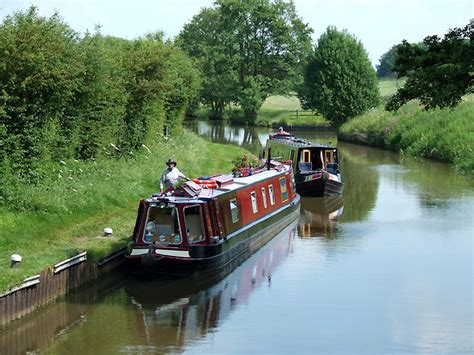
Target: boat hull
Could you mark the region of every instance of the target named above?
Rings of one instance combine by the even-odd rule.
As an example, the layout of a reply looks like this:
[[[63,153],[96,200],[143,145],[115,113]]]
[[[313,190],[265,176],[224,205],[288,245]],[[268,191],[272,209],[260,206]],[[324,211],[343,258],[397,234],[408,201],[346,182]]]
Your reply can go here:
[[[341,194],[343,189],[343,183],[339,181],[334,179],[330,179],[328,174],[324,174],[323,172],[319,172],[314,174],[296,174],[295,176],[296,192],[302,196],[315,197],[336,196]]]
[[[297,194],[293,202],[285,206],[271,214],[252,223],[224,239],[220,242],[214,245],[202,246],[193,246],[188,249],[189,253],[183,256],[160,255],[160,249],[153,246],[148,246],[146,254],[138,255],[127,255],[129,270],[132,274],[139,275],[159,275],[182,276],[189,275],[190,272],[197,272],[210,269],[210,268],[217,269],[225,266],[244,253],[252,253],[256,251],[269,241],[283,228],[299,217],[300,198]]]

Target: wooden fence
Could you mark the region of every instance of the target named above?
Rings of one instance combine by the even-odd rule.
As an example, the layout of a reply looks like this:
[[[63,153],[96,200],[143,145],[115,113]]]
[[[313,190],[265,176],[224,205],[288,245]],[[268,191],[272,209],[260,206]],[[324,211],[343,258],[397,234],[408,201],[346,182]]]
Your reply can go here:
[[[298,119],[302,117],[313,117],[318,115],[317,111],[311,111],[299,110],[295,110],[294,113],[290,113],[290,118],[294,118]]]

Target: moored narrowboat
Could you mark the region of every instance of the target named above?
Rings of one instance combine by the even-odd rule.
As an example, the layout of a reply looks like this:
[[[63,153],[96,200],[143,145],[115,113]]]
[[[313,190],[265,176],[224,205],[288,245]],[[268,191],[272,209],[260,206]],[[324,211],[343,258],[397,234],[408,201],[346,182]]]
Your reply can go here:
[[[257,168],[242,169],[242,174],[223,174],[204,179],[184,182],[181,186],[140,201],[136,223],[127,254],[128,264],[131,271],[137,273],[155,273],[176,275],[225,265],[243,253],[255,251],[268,241],[279,231],[298,217],[300,197],[296,192],[291,165],[282,163],[268,161],[267,165]]]
[[[295,178],[297,193],[303,196],[321,197],[328,196],[336,196],[341,194],[343,190],[343,179],[339,167],[337,148],[327,145],[318,144],[299,138],[280,129],[279,133],[270,134],[266,146],[267,150],[271,148],[271,153],[273,157],[292,161]]]

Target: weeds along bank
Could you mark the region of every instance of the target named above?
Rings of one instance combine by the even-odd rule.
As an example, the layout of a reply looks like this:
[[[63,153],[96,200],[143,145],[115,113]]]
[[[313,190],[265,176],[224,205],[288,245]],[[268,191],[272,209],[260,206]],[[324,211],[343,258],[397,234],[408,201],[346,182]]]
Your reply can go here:
[[[166,167],[165,162],[169,157],[174,157],[178,162],[178,166],[187,176],[194,177],[232,170],[232,162],[235,158],[244,154],[244,149],[232,146],[223,146],[206,141],[185,130],[168,141],[164,141],[153,146],[145,146],[138,150],[131,158],[114,160],[105,158],[90,162],[67,160],[53,168],[55,177],[46,183],[35,186],[25,185],[19,200],[24,204],[20,211],[10,209],[5,206],[0,209],[0,293],[27,278],[81,251],[87,250],[89,259],[97,260],[114,250],[126,245],[133,229],[139,199],[150,195],[158,190],[158,180]],[[10,256],[15,253],[22,255],[23,261],[19,268],[10,268]],[[103,227],[111,227],[114,231],[113,237],[102,237]]]
[[[364,144],[392,150],[412,156],[432,159],[447,163],[452,164],[461,172],[468,174],[474,174],[474,95],[470,95],[454,109],[439,109],[427,111],[423,110],[415,101],[404,106],[396,113],[387,112],[381,107],[350,120],[341,126],[338,135],[340,139],[360,144]]]

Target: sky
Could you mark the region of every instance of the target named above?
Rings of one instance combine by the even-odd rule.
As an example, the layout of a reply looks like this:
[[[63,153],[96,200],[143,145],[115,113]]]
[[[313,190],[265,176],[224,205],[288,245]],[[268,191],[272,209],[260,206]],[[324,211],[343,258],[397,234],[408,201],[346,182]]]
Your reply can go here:
[[[315,43],[328,26],[336,26],[338,30],[346,30],[362,42],[374,66],[379,63],[379,58],[394,45],[399,43],[404,39],[412,43],[422,41],[426,36],[435,35],[443,36],[450,28],[463,27],[474,17],[474,0],[294,0],[294,1],[298,15],[314,30],[313,39]],[[101,25],[101,34],[131,39],[159,30],[171,38],[177,35],[185,24],[204,7],[211,7],[214,0],[0,0],[0,22],[6,16],[20,10],[24,10],[33,5],[37,6],[41,15],[50,17],[56,10],[68,25],[81,34],[88,30],[92,33],[97,25]]]

